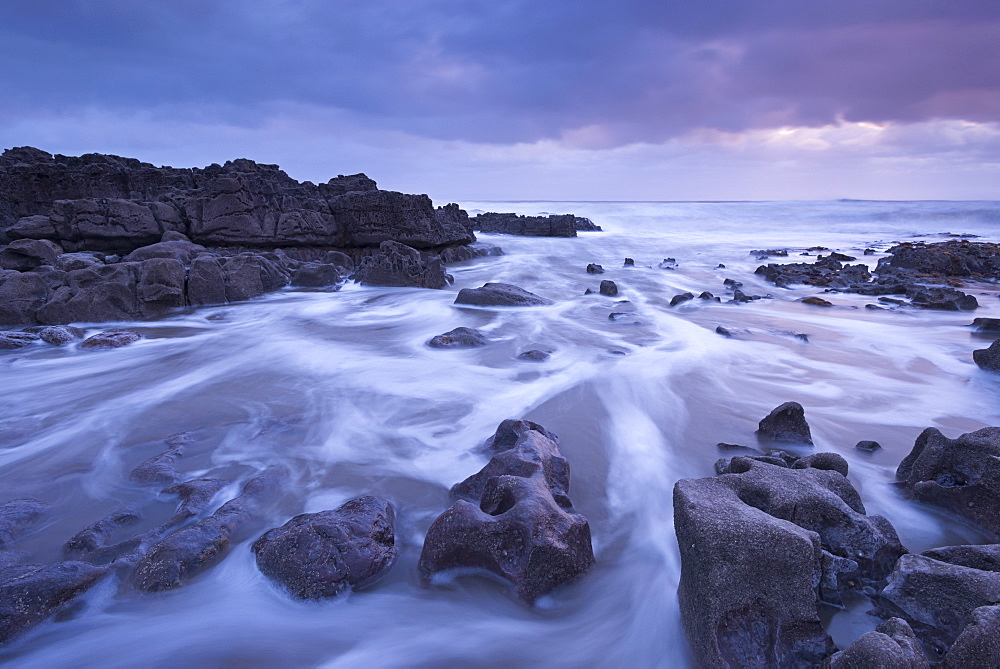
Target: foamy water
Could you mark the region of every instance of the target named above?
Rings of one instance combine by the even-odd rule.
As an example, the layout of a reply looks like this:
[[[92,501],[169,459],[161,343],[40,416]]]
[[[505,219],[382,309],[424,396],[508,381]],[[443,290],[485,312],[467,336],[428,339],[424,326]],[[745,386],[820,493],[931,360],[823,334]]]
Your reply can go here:
[[[601,666],[674,667],[690,665],[677,608],[678,555],[672,527],[671,492],[676,479],[712,475],[718,442],[754,445],[755,423],[776,405],[792,399],[804,404],[818,450],[843,454],[870,513],[887,515],[910,550],[983,539],[975,529],[928,507],[902,500],[891,483],[895,468],[923,427],[937,426],[949,436],[1000,423],[1000,378],[973,365],[970,351],[990,343],[969,333],[970,313],[863,309],[874,297],[834,294],[835,310],[797,303],[818,289],[780,289],[755,277],[752,249],[828,246],[875,265],[861,250],[907,239],[942,240],[941,232],[972,233],[1000,242],[1000,206],[996,203],[464,203],[466,209],[568,213],[590,217],[607,230],[566,240],[481,235],[508,254],[451,267],[456,285],[442,291],[348,286],[336,293],[287,291],[242,304],[196,310],[156,322],[128,323],[147,338],[124,349],[102,352],[40,347],[0,354],[0,501],[31,495],[54,505],[35,529],[14,545],[40,563],[60,560],[62,544],[78,530],[128,502],[140,506],[150,527],[169,515],[174,501],[126,479],[131,468],[162,449],[165,436],[188,431],[193,441],[178,467],[187,477],[215,476],[235,481],[216,497],[219,505],[238,491],[239,482],[270,466],[283,472],[287,492],[266,521],[252,527],[217,565],[174,592],[140,596],[110,579],[86,595],[85,607],[58,621],[47,622],[0,652],[0,661],[16,667],[321,666],[332,667]],[[528,609],[495,582],[473,577],[425,590],[418,585],[416,564],[427,527],[449,504],[447,489],[486,463],[478,446],[508,417],[525,417],[557,433],[572,468],[571,498],[591,522],[597,565],[588,576]],[[329,509],[360,493],[386,496],[395,504],[400,561],[385,579],[366,591],[321,604],[294,602],[258,573],[248,544],[261,533],[298,513]],[[520,309],[468,309],[452,305],[457,290],[489,281],[509,282],[554,300],[551,306]],[[708,290],[728,300],[722,279],[742,280],[746,294],[772,294],[774,298],[741,305],[695,300],[670,308],[673,294]],[[460,326],[477,327],[494,340],[479,350],[434,350],[424,344],[430,337]],[[828,614],[834,639],[844,644],[875,625],[860,606]],[[1000,316],[995,286],[974,288],[981,305],[975,316]],[[516,355],[533,347],[555,351],[545,363],[521,362]],[[616,299],[582,293],[614,279],[622,292]],[[880,441],[885,450],[872,455],[853,450],[863,438]],[[677,258],[677,270],[657,269],[664,257]],[[605,275],[586,274],[590,262],[604,265]],[[714,333],[719,324],[737,333],[731,340]]]

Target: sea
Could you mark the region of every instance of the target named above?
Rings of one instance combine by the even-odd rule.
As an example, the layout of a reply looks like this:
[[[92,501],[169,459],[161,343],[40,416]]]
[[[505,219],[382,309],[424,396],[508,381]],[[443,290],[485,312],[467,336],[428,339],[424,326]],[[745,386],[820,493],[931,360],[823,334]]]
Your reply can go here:
[[[460,202],[469,212],[576,213],[604,227],[570,239],[482,234],[481,241],[502,247],[504,254],[449,266],[455,284],[442,290],[370,287],[349,283],[337,292],[289,289],[246,302],[186,311],[155,321],[80,325],[94,331],[112,326],[135,328],[145,339],[124,348],[100,352],[43,346],[0,353],[0,502],[30,495],[52,507],[14,547],[41,565],[62,560],[62,545],[76,532],[126,504],[135,504],[145,517],[132,531],[153,527],[172,513],[174,499],[127,479],[132,467],[165,449],[163,439],[185,432],[191,441],[177,467],[187,477],[217,476],[234,482],[218,493],[213,509],[238,493],[241,482],[266,469],[283,473],[284,495],[264,518],[237,538],[220,562],[174,591],[143,595],[112,576],[88,592],[79,603],[0,650],[0,666],[23,667],[693,667],[676,600],[681,565],[672,522],[672,488],[680,478],[713,476],[721,442],[755,447],[757,422],[786,400],[803,404],[817,451],[843,455],[868,511],[889,518],[909,551],[986,540],[976,528],[942,511],[904,499],[893,482],[895,469],[922,430],[933,425],[950,437],[1000,423],[1000,375],[980,370],[971,353],[992,343],[968,327],[973,317],[1000,317],[1000,285],[983,283],[966,287],[981,303],[975,313],[920,310],[808,286],[778,288],[753,273],[761,263],[813,261],[820,245],[872,266],[898,241],[943,241],[965,234],[1000,243],[1000,202]],[[558,435],[572,474],[570,498],[590,524],[597,565],[588,574],[529,607],[501,583],[473,575],[422,588],[416,569],[426,529],[450,504],[449,488],[486,464],[483,443],[505,418],[528,418]],[[295,601],[258,571],[249,544],[264,531],[300,513],[326,510],[364,493],[386,497],[395,505],[398,562],[385,578],[367,589],[319,603]],[[553,300],[549,307],[471,308],[453,304],[458,289],[507,282]],[[820,612],[834,640],[842,647],[877,624],[864,600]],[[480,349],[444,350],[427,347],[429,338],[460,326],[480,329],[492,342]],[[742,291],[763,299],[733,304],[724,279],[742,282]],[[669,304],[677,293],[705,291],[723,298]],[[758,260],[751,250],[787,248],[789,256]],[[543,362],[520,360],[518,354],[534,348],[552,352]],[[618,297],[593,294],[602,279],[617,283]],[[876,440],[884,448],[872,454],[854,449],[858,440]],[[799,302],[816,294],[834,303],[825,309]],[[603,265],[604,274],[588,274],[590,263]]]

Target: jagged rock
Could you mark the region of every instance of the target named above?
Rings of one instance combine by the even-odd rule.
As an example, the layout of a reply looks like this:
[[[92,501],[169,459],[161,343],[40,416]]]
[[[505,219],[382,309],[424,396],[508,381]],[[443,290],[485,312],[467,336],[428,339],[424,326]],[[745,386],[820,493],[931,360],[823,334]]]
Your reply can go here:
[[[136,331],[124,329],[118,329],[116,330],[108,330],[89,337],[80,344],[81,348],[96,350],[119,348],[140,340],[143,336]]]
[[[244,485],[241,494],[228,502],[206,519],[179,531],[156,543],[139,562],[130,579],[133,586],[142,591],[158,591],[176,588],[217,561],[229,545],[235,533],[258,516],[262,504],[275,493],[277,482],[273,475],[265,474],[251,479]]]
[[[378,253],[362,259],[355,275],[355,281],[365,285],[434,288],[440,289],[448,285],[450,277],[445,271],[442,261],[437,257],[425,260],[417,250],[393,241],[381,242]]]
[[[521,360],[539,362],[545,361],[551,357],[551,353],[549,352],[535,349],[523,352],[516,357]]]
[[[38,335],[27,332],[17,331],[0,331],[0,350],[12,350],[27,347],[40,342],[41,338]]]
[[[394,539],[394,513],[392,505],[386,500],[371,495],[351,499],[335,510],[296,516],[282,526],[268,531],[252,544],[258,567],[265,575],[279,583],[293,596],[302,599],[320,599],[334,597],[349,588],[355,589],[367,586],[379,580],[394,564],[397,554]]]
[[[810,296],[801,300],[802,303],[816,306],[825,307],[831,307],[834,305],[830,302],[822,298],[814,296]]]
[[[592,220],[584,217],[574,216],[574,223],[576,231],[603,231],[601,226],[594,224]]]
[[[488,212],[472,217],[470,221],[473,229],[486,233],[492,233],[533,236],[575,237],[577,229],[577,217],[572,215],[526,216],[513,213],[498,213]]]
[[[59,346],[65,345],[81,339],[85,336],[85,331],[79,328],[63,325],[56,326],[35,326],[27,328],[23,331],[35,334],[44,341],[49,344]]]
[[[611,297],[617,296],[619,291],[616,282],[609,280],[602,280],[599,289],[600,294]]]
[[[933,243],[907,242],[891,247],[888,251],[889,255],[879,260],[878,266],[880,271],[886,268],[894,268],[910,270],[921,274],[954,277],[1000,278],[1000,245],[983,242],[971,242],[962,240]]]
[[[514,285],[503,283],[487,283],[479,288],[465,288],[459,291],[454,304],[464,304],[480,306],[531,306],[552,304],[552,301],[529,292]]]
[[[0,506],[0,549],[4,548],[20,535],[30,523],[48,508],[47,504],[36,499],[30,498],[22,498],[9,501]]]
[[[623,267],[634,267],[635,265],[634,259],[626,257],[624,260]]]
[[[12,242],[0,250],[0,268],[8,270],[28,271],[44,265],[54,265],[58,256],[63,253],[63,249],[53,242],[46,240],[21,239]]]
[[[979,524],[995,537],[1000,538],[1000,427],[987,427],[974,432],[964,434],[956,439],[948,439],[937,428],[927,428],[918,436],[910,453],[901,462],[896,473],[896,478],[907,492],[915,499],[944,507]]]
[[[593,263],[589,263],[586,268],[587,273],[592,274],[599,274],[604,273],[604,269],[601,265]]]
[[[728,338],[732,337],[733,335],[732,331],[720,325],[715,330],[716,333]]]
[[[174,484],[179,477],[176,468],[176,460],[183,456],[185,447],[189,443],[187,437],[182,434],[172,436],[165,440],[167,450],[151,457],[141,463],[132,470],[129,475],[129,480],[140,483],[166,485]]]
[[[458,327],[446,333],[434,337],[427,342],[427,345],[433,348],[468,348],[484,346],[489,343],[489,338],[478,330],[472,328],[462,327]]]
[[[892,618],[877,626],[875,631],[864,634],[844,650],[834,654],[824,666],[830,669],[870,669],[876,667],[896,669],[929,669],[930,665],[913,631],[905,621],[899,618]]]
[[[734,456],[718,477],[680,480],[674,488],[675,527],[681,554],[681,577],[678,591],[683,623],[695,655],[703,666],[795,666],[817,664],[833,651],[832,642],[823,630],[817,612],[817,599],[838,605],[843,590],[859,590],[881,582],[904,551],[892,526],[882,516],[868,516],[856,490],[840,471],[792,464],[766,462],[754,457]]]
[[[773,410],[763,419],[759,423],[757,433],[759,437],[770,441],[813,444],[810,429],[805,419],[803,406],[796,402],[786,402]]]
[[[106,569],[80,562],[68,561],[47,566],[37,565],[9,565],[0,569],[0,644],[10,640],[30,627],[41,622],[61,609],[72,600],[90,588],[107,573]]]
[[[419,564],[422,583],[428,584],[435,574],[457,569],[480,569],[488,571],[510,582],[520,597],[531,603],[560,585],[577,579],[594,564],[589,525],[586,518],[574,511],[568,495],[570,467],[559,451],[556,437],[537,424],[526,421],[505,420],[486,444],[494,456],[482,470],[453,488],[452,493],[461,499],[433,522],[427,533]]]
[[[247,300],[281,288],[288,284],[290,277],[282,266],[270,258],[254,253],[241,253],[237,255],[220,259],[226,298],[230,302]]]

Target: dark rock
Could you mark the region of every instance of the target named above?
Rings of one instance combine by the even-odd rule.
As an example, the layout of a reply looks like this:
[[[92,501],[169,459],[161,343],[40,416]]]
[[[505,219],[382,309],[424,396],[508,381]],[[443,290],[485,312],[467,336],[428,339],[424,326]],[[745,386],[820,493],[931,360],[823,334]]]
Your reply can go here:
[[[335,510],[296,516],[281,527],[269,530],[252,544],[258,567],[265,575],[279,583],[293,596],[302,599],[320,599],[334,597],[349,588],[362,588],[379,580],[395,563],[397,552],[394,542],[394,514],[392,505],[386,500],[369,495],[350,500]]]
[[[27,347],[40,342],[41,338],[37,334],[33,334],[29,332],[15,331],[0,331],[0,350],[12,350]]]
[[[452,493],[461,499],[433,522],[427,533],[419,564],[421,579],[426,585],[436,573],[457,569],[479,569],[488,571],[510,582],[520,597],[531,603],[560,585],[577,579],[594,564],[589,525],[586,518],[574,511],[569,496],[569,467],[559,450],[556,437],[537,424],[526,421],[505,420],[486,445],[494,456],[481,471],[453,488]]]
[[[525,351],[518,355],[518,359],[528,361],[543,362],[551,357],[551,353],[544,351],[535,349],[533,350]]]
[[[805,419],[803,406],[796,402],[786,402],[773,410],[763,419],[759,423],[757,433],[760,438],[771,441],[813,444],[810,429]]]
[[[468,245],[462,245],[450,246],[440,249],[439,256],[444,263],[449,264],[463,262],[476,258],[500,256],[504,254],[502,248],[494,245],[480,242],[476,242]]]
[[[113,550],[109,550],[110,539],[123,528],[134,524],[141,519],[141,515],[135,505],[128,505],[83,529],[65,543],[64,552],[67,558],[82,560],[92,564],[105,563],[120,556],[124,552],[134,550],[139,546],[140,540],[126,541],[124,546],[115,546]]]
[[[867,256],[871,255],[875,255],[877,252],[875,249],[871,248],[867,248],[863,250],[863,255]]]
[[[134,262],[158,258],[174,259],[186,266],[190,264],[195,257],[206,251],[206,247],[179,239],[171,241],[163,241],[136,249],[123,258],[125,262]]]
[[[1000,538],[1000,428],[989,427],[961,435],[956,439],[948,439],[937,428],[927,428],[918,436],[910,453],[903,459],[896,472],[896,478],[908,493],[918,500],[942,506],[979,524],[995,537]]]
[[[219,259],[210,255],[204,254],[194,259],[188,272],[187,287],[188,302],[193,306],[212,304],[223,304],[227,302],[224,273]]]
[[[124,329],[108,330],[92,336],[86,339],[80,344],[81,348],[96,350],[119,348],[140,340],[143,336],[136,331]]]
[[[716,267],[716,269],[722,269],[726,268],[726,265],[722,263],[719,263]]]
[[[472,229],[487,233],[494,233],[531,236],[575,237],[577,229],[577,217],[572,215],[526,216],[513,213],[496,213],[490,212],[481,214],[471,218]]]
[[[319,288],[334,285],[338,282],[340,278],[336,265],[306,262],[300,265],[293,274],[290,282],[292,286]]]
[[[618,320],[624,317],[630,315],[624,312],[613,312],[609,314],[608,319],[613,321]]]
[[[251,479],[244,485],[240,495],[226,503],[208,518],[178,531],[153,545],[149,552],[140,560],[130,579],[133,586],[142,591],[160,591],[175,588],[215,563],[229,546],[235,533],[259,515],[261,505],[276,492],[277,480],[271,475],[265,474]]]
[[[631,258],[626,257],[624,261],[623,267],[634,267],[635,263],[633,259]]]
[[[789,255],[787,249],[767,249],[765,250],[754,250],[750,251],[750,255],[755,255],[759,260],[770,256],[775,256],[784,257]]]
[[[79,562],[68,561],[47,566],[37,565],[11,565],[0,569],[0,644],[7,642],[30,627],[41,622],[62,609],[75,598],[90,588],[107,573],[106,569]]]
[[[426,261],[418,250],[393,241],[386,241],[381,244],[377,254],[365,257],[361,261],[355,274],[355,281],[364,285],[433,288],[440,289],[448,285],[450,277],[445,271],[442,261],[437,256]]]
[[[978,302],[974,296],[970,295],[949,287],[926,287],[918,286],[907,290],[907,295],[911,300],[911,304],[920,308],[955,311],[962,310],[973,310],[979,307]]]
[[[743,283],[730,278],[726,278],[723,282],[724,286],[732,290],[733,289],[739,288],[743,286]]]
[[[601,226],[594,224],[589,218],[574,216],[574,224],[577,231],[603,231]]]
[[[599,289],[600,294],[605,296],[614,297],[618,295],[619,290],[615,282],[610,280],[602,280]]]
[[[489,339],[480,331],[472,328],[462,327],[458,327],[446,333],[434,337],[427,342],[427,345],[434,348],[468,348],[485,346],[489,343]]]
[[[984,606],[973,610],[970,617],[971,621],[954,642],[943,659],[941,666],[947,669],[968,669],[974,667],[993,667],[1000,666],[1000,606]]]
[[[589,263],[586,268],[587,273],[592,274],[599,274],[604,273],[604,269],[600,264]]]
[[[36,313],[48,301],[51,289],[41,274],[0,270],[0,324],[6,325],[29,324],[36,323]]]
[[[921,274],[947,277],[1000,278],[1000,248],[997,244],[981,242],[971,242],[962,240],[933,243],[908,242],[894,246],[888,250],[889,255],[879,260],[878,266],[880,271],[886,268],[908,269]]]
[[[684,302],[694,299],[694,293],[686,292],[681,294],[676,295],[672,298],[670,302],[670,306],[675,306]]]
[[[877,305],[875,304],[870,303],[865,305],[865,308],[871,310],[885,310],[885,308]]]
[[[44,265],[54,265],[57,258],[64,251],[56,243],[46,240],[20,239],[10,243],[0,251],[0,268],[8,270],[28,271]]]
[[[30,498],[22,498],[9,501],[0,506],[0,549],[4,548],[19,536],[32,521],[48,508],[47,504],[36,499]]]
[[[809,335],[805,333],[795,333],[794,336],[795,338],[800,340],[804,342],[808,342],[809,340]]]
[[[63,325],[56,326],[34,326],[25,329],[25,332],[36,334],[44,341],[49,344],[59,346],[68,344],[83,338],[86,332],[79,328]]]
[[[728,338],[733,336],[733,333],[728,329],[720,325],[715,330],[716,333]]]
[[[847,477],[848,473],[848,464],[844,458],[838,454],[829,452],[811,454],[797,459],[790,466],[795,469],[810,468],[833,471],[839,472],[842,476]]]
[[[993,333],[1000,333],[1000,318],[975,318],[970,325],[976,328],[976,332]]]
[[[65,253],[58,256],[54,263],[54,268],[67,272],[80,269],[84,269],[96,264],[104,264],[102,259],[93,253],[87,252],[75,252],[73,253]]]
[[[841,591],[867,587],[884,580],[897,558],[905,552],[892,526],[881,516],[868,516],[856,490],[839,471],[766,462],[754,457],[734,456],[722,476],[712,478],[679,480],[674,489],[675,526],[681,555],[681,577],[678,591],[683,622],[695,655],[704,666],[798,666],[818,663],[834,649],[817,616],[817,599],[839,605]]]
[[[853,261],[857,259],[856,257],[850,256],[836,252],[833,252],[827,256],[827,259],[840,262],[848,262]]]
[[[811,296],[801,300],[802,303],[807,304],[823,307],[831,307],[834,305],[827,300],[816,296]]]
[[[659,263],[658,268],[663,269],[676,269],[677,262],[675,258],[665,258]]]
[[[552,301],[529,292],[511,284],[499,283],[487,283],[479,288],[465,288],[459,291],[454,304],[466,304],[480,306],[531,306],[552,304]]]
[[[1000,371],[1000,339],[996,339],[987,349],[978,349],[973,351],[973,359],[976,364],[983,369],[996,372]]]
[[[870,669],[876,667],[899,669],[929,669],[930,665],[913,631],[905,621],[899,618],[893,618],[878,625],[875,631],[864,634],[855,641],[846,649],[833,655],[829,660],[829,669]]]
[[[874,441],[860,441],[855,445],[855,449],[867,452],[874,452],[880,450],[882,447],[878,442]]]

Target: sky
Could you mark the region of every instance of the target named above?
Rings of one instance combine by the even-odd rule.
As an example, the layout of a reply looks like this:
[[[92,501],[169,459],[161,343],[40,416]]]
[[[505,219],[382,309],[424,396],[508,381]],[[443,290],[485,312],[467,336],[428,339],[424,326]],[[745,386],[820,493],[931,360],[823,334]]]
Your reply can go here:
[[[157,0],[0,0],[0,147],[34,146],[56,154],[111,153],[179,167],[202,166],[241,157],[277,164],[298,180],[324,181],[338,174],[365,172],[386,189],[429,194],[435,201],[542,200],[1000,199],[1000,0]]]

